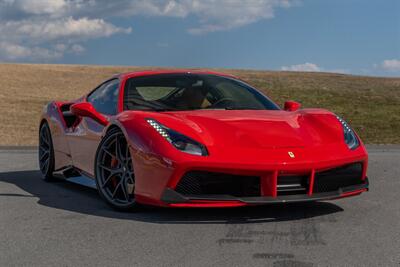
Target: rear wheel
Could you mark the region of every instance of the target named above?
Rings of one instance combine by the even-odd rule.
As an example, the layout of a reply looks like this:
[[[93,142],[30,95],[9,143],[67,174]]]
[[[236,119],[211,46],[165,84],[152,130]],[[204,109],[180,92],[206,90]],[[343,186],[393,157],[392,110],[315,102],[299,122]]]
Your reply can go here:
[[[135,179],[133,169],[132,159],[127,142],[121,130],[115,129],[106,134],[99,146],[96,157],[95,174],[96,181],[99,193],[106,201],[110,205],[114,208],[122,211],[131,210],[138,208],[134,193],[135,189]]]
[[[51,134],[50,129],[47,123],[43,123],[40,129],[39,134],[39,148],[38,152],[39,166],[42,176],[43,180],[47,181],[51,181],[55,179],[53,176],[54,168],[54,152]]]

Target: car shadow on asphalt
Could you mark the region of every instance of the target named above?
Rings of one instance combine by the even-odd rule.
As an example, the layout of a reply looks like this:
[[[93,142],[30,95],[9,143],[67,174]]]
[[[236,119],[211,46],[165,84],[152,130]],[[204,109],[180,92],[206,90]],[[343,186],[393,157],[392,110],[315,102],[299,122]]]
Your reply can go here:
[[[88,215],[119,219],[161,224],[229,224],[260,223],[299,220],[323,216],[336,213],[343,211],[341,207],[329,202],[316,202],[281,204],[277,204],[262,206],[218,209],[158,208],[148,207],[139,212],[120,212],[112,210],[100,197],[95,190],[64,181],[60,181],[49,183],[42,180],[39,171],[33,170],[29,171],[5,172],[0,173],[0,182],[13,184],[25,192],[15,192],[4,194],[0,194],[0,202],[3,197],[14,198],[12,197],[38,198],[37,203],[44,206]]]

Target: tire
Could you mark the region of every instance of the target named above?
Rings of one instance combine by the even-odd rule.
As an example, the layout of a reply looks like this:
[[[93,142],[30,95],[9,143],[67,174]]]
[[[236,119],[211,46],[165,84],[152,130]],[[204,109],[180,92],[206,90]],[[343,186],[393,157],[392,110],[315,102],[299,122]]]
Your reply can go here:
[[[46,122],[41,125],[39,133],[39,146],[38,153],[39,167],[42,175],[42,179],[49,182],[55,180],[55,177],[53,176],[55,159],[54,154],[54,149],[52,141],[51,132],[49,126],[47,122]]]
[[[96,154],[95,163],[95,178],[98,191],[102,198],[113,208],[120,211],[134,211],[139,209],[140,205],[136,202],[134,193],[135,181],[132,158],[124,134],[117,128],[109,131],[100,143]]]

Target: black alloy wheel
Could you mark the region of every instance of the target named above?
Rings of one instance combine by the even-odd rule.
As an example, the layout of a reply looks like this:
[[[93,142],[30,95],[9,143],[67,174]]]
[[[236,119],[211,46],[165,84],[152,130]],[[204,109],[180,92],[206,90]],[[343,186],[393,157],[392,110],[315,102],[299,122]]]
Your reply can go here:
[[[132,159],[127,142],[122,132],[118,129],[114,129],[107,133],[100,144],[96,155],[95,174],[97,187],[100,194],[113,208],[124,211],[136,209],[138,205],[135,200],[135,180],[133,168]]]
[[[42,176],[43,180],[50,181],[54,180],[53,174],[54,170],[54,152],[51,134],[50,129],[46,122],[42,124],[39,133],[39,147],[38,152],[39,166]]]

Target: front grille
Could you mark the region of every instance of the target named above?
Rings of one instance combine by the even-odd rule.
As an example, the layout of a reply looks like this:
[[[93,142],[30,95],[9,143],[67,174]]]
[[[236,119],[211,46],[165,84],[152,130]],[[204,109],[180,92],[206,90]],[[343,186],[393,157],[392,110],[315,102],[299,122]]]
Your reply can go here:
[[[309,176],[305,175],[292,175],[288,176],[278,176],[277,181],[277,196],[284,195],[304,194],[308,194],[307,193],[309,186]]]
[[[221,173],[198,171],[189,171],[182,177],[175,190],[184,195],[229,195],[237,197],[244,197],[259,196],[261,195],[260,184],[260,177],[256,176],[246,176]]]
[[[363,167],[361,162],[352,164],[337,168],[315,173],[313,192],[316,193],[328,192],[332,191],[336,191],[340,188],[345,187],[362,184],[363,183],[362,179],[362,175]]]

